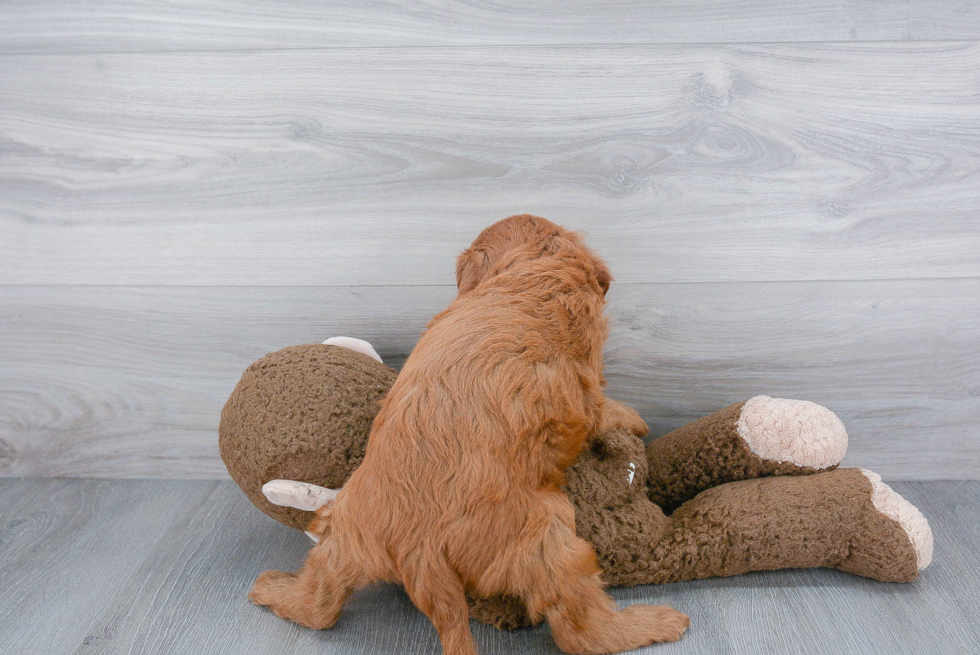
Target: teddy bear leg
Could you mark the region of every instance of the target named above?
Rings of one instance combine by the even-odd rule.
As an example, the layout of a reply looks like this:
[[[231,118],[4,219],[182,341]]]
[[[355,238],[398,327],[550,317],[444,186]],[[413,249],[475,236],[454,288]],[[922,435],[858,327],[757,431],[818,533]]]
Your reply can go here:
[[[813,402],[757,396],[743,402],[737,403],[671,432],[647,444],[646,451],[649,466],[648,493],[651,500],[669,513],[704,490],[719,484],[773,475],[804,475],[835,468],[844,456],[848,439],[843,424],[833,412]]]
[[[709,489],[676,510],[662,539],[653,549],[648,582],[667,582],[785,568],[833,567],[882,581],[903,582],[914,580],[931,559],[932,536],[925,518],[909,503],[880,483],[880,478],[857,469],[840,469],[807,476],[781,476],[734,482]]]
[[[303,567],[294,573],[278,571],[266,571],[257,578],[248,597],[255,604],[269,607],[278,616],[312,629],[325,629],[334,625],[348,596],[356,589],[367,584],[363,571],[330,540],[325,540],[309,552]]]

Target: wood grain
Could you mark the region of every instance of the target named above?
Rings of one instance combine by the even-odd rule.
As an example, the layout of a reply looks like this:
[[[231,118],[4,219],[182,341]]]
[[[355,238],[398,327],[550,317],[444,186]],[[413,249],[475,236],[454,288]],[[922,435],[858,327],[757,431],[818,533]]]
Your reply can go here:
[[[453,287],[53,287],[4,287],[0,294],[0,475],[23,476],[223,478],[226,474],[217,452],[216,431],[220,409],[245,367],[263,354],[292,344],[317,342],[339,334],[368,338],[393,365],[405,360],[428,319],[452,300]],[[813,400],[837,411],[849,429],[851,444],[845,464],[874,469],[889,479],[959,479],[980,477],[980,446],[975,438],[980,409],[980,303],[976,280],[921,280],[726,284],[612,285],[610,311],[615,327],[605,354],[611,395],[635,405],[658,435],[756,393]]]
[[[195,50],[391,46],[745,42],[966,39],[980,37],[980,11],[968,0],[854,3],[843,0],[796,0],[779,3],[778,8],[761,0],[659,1],[655,3],[599,2],[579,0],[452,2],[442,0],[387,2],[356,0],[311,3],[262,0],[245,4],[228,1],[166,3],[139,1],[98,0],[82,3],[7,0],[0,18],[0,53]]]
[[[216,429],[221,408],[247,365],[267,353],[292,344],[316,342],[344,333],[370,339],[386,359],[396,364],[409,353],[426,321],[454,296],[454,288],[414,288],[409,293],[397,288],[266,288],[0,287],[0,331],[0,439],[0,474],[99,477],[222,477],[226,475],[218,454]]]
[[[278,524],[253,508],[233,483],[192,481],[23,480],[0,480],[0,587],[7,591],[0,598],[0,651],[12,653],[136,653],[269,654],[302,653],[409,655],[438,652],[436,632],[399,587],[384,585],[361,590],[350,599],[336,627],[323,631],[305,630],[249,603],[244,597],[256,575],[267,568],[294,569],[310,547],[306,536]],[[857,655],[976,652],[980,637],[975,618],[980,611],[980,593],[975,572],[980,565],[975,538],[980,519],[980,482],[895,483],[894,487],[927,515],[936,538],[935,560],[916,582],[904,585],[880,583],[831,570],[783,571],[658,586],[611,589],[621,605],[638,602],[670,604],[692,615],[692,627],[680,642],[636,651],[644,653],[853,653]],[[546,626],[506,632],[471,623],[482,654],[557,653]]]
[[[528,211],[586,231],[621,282],[673,282],[980,277],[980,68],[980,43],[905,43],[462,48],[347,48],[316,50],[0,57],[0,280],[7,284],[276,285],[452,284],[452,258],[486,225],[508,214]]]
[[[885,476],[912,479],[980,478],[980,443],[975,436],[980,416],[980,300],[977,279],[934,281],[631,286],[616,300],[611,311],[618,327],[606,347],[611,393],[637,407],[648,421],[653,435],[660,435],[733,402],[758,394],[811,400],[837,411],[847,427],[851,442],[843,465],[880,469]]]
[[[104,610],[121,583],[136,574],[154,540],[165,534],[178,519],[186,527],[188,513],[217,487],[217,483],[137,485],[114,482],[46,481],[8,480],[0,484],[0,584],[8,601],[0,604],[0,653],[64,653],[85,645],[96,646],[112,636],[104,630],[99,634],[86,631],[90,620]],[[168,547],[181,547],[171,540]],[[125,645],[113,644],[124,651]]]

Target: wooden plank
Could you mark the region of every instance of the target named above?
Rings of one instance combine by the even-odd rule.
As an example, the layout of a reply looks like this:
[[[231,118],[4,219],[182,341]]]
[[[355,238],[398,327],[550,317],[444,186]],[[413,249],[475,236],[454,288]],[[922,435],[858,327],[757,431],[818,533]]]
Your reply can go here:
[[[289,345],[320,342],[329,337],[344,334],[370,339],[390,363],[404,361],[428,319],[453,298],[454,288],[278,288],[0,287],[0,353],[0,454],[0,475],[95,477],[175,477],[210,478],[227,476],[218,454],[216,433],[220,410],[247,365],[264,354]]]
[[[310,547],[305,535],[281,526],[255,510],[231,482],[50,480],[0,480],[0,583],[7,592],[0,599],[0,648],[7,652],[161,653],[165,652],[286,654],[295,652],[405,654],[438,652],[435,630],[398,587],[385,585],[364,589],[352,596],[335,628],[321,632],[301,628],[247,602],[245,596],[256,574],[268,568],[293,569]],[[980,524],[980,482],[897,483],[894,487],[927,515],[936,536],[935,561],[916,582],[904,585],[880,583],[831,570],[783,571],[666,585],[611,589],[620,604],[667,603],[691,614],[693,626],[679,643],[636,651],[646,653],[815,653],[838,652],[873,655],[878,653],[975,652],[980,644],[975,618],[980,608],[975,572],[980,563],[971,529]],[[503,632],[472,622],[481,653],[556,653],[547,627]]]
[[[0,18],[0,53],[141,51],[391,46],[745,42],[967,39],[980,37],[980,14],[969,0],[942,2],[848,2],[844,0],[795,0],[774,5],[760,0],[661,1],[654,3],[604,2],[569,0],[528,3],[512,1],[485,3],[439,1],[287,3],[262,0],[244,5],[231,1],[164,3],[106,0],[78,3],[17,0],[6,2]]]
[[[980,392],[975,373],[980,363],[980,307],[976,279],[923,281],[631,286],[612,306],[617,328],[606,347],[611,393],[638,408],[649,423],[653,435],[660,435],[733,402],[758,394],[812,400],[837,412],[847,427],[851,442],[843,465],[875,469],[888,479],[975,479],[980,477],[980,444],[975,435],[980,414]]]
[[[0,57],[0,281],[16,284],[122,284],[277,285],[452,284],[453,258],[484,226],[511,213],[534,212],[586,232],[622,283],[980,276],[980,234],[973,223],[980,210],[980,43],[959,42],[796,45],[338,49],[245,53],[187,53]]]
[[[428,319],[452,300],[453,287],[275,288],[277,287],[0,287],[0,440],[0,475],[23,476],[223,478],[226,474],[217,453],[216,430],[220,409],[247,364],[266,353],[291,344],[316,342],[338,334],[368,338],[388,361],[398,365],[409,353]],[[845,464],[874,469],[889,479],[965,479],[980,477],[980,448],[974,435],[980,414],[980,393],[974,372],[980,367],[980,304],[975,280],[646,285],[613,285],[610,310],[615,326],[606,350],[610,395],[632,403],[650,423],[654,437],[734,402],[759,394],[814,400],[835,410],[848,427],[852,442]]]

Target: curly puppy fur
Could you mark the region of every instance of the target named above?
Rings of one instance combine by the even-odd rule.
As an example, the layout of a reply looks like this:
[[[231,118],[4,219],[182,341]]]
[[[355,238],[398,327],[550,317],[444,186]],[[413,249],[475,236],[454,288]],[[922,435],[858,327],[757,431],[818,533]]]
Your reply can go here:
[[[666,606],[633,605],[621,611],[603,590],[593,547],[575,534],[574,508],[562,491],[565,468],[576,458],[588,435],[614,424],[643,435],[647,428],[636,412],[603,396],[602,347],[608,330],[603,311],[611,274],[578,235],[541,218],[521,214],[489,226],[457,260],[458,296],[447,309],[435,316],[398,377],[372,427],[365,458],[334,501],[320,509],[308,528],[322,537],[297,573],[267,571],[257,579],[249,598],[280,616],[316,630],[333,626],[350,592],[376,580],[402,583],[414,604],[432,620],[447,655],[468,655],[477,653],[468,623],[467,592],[482,597],[505,594],[523,599],[532,617],[548,619],[557,646],[570,653],[612,653],[679,638],[688,625],[688,617]]]

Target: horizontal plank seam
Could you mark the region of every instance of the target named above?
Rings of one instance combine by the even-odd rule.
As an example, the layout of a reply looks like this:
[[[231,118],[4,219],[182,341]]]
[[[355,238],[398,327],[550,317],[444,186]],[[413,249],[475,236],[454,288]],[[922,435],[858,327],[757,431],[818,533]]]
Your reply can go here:
[[[789,41],[652,42],[596,43],[568,44],[563,43],[543,44],[523,44],[501,43],[458,45],[393,45],[389,46],[369,45],[258,48],[123,50],[85,50],[6,52],[0,44],[0,57],[36,56],[97,55],[116,55],[202,54],[283,52],[302,51],[363,50],[390,50],[516,48],[532,49],[541,48],[588,48],[676,46],[683,47],[754,46],[777,45],[808,45],[901,44],[931,44],[964,45],[980,43],[980,39],[900,39],[872,40]]]
[[[455,284],[347,284],[335,285],[287,284],[141,284],[45,283],[41,284],[27,283],[0,284],[0,288],[129,288],[192,289],[215,288],[241,289],[256,288],[324,289],[365,288],[455,288]],[[858,278],[834,278],[775,280],[706,280],[627,282],[614,282],[614,288],[619,287],[698,285],[772,284],[845,283],[959,281],[980,280],[980,276],[937,276],[932,277]]]

